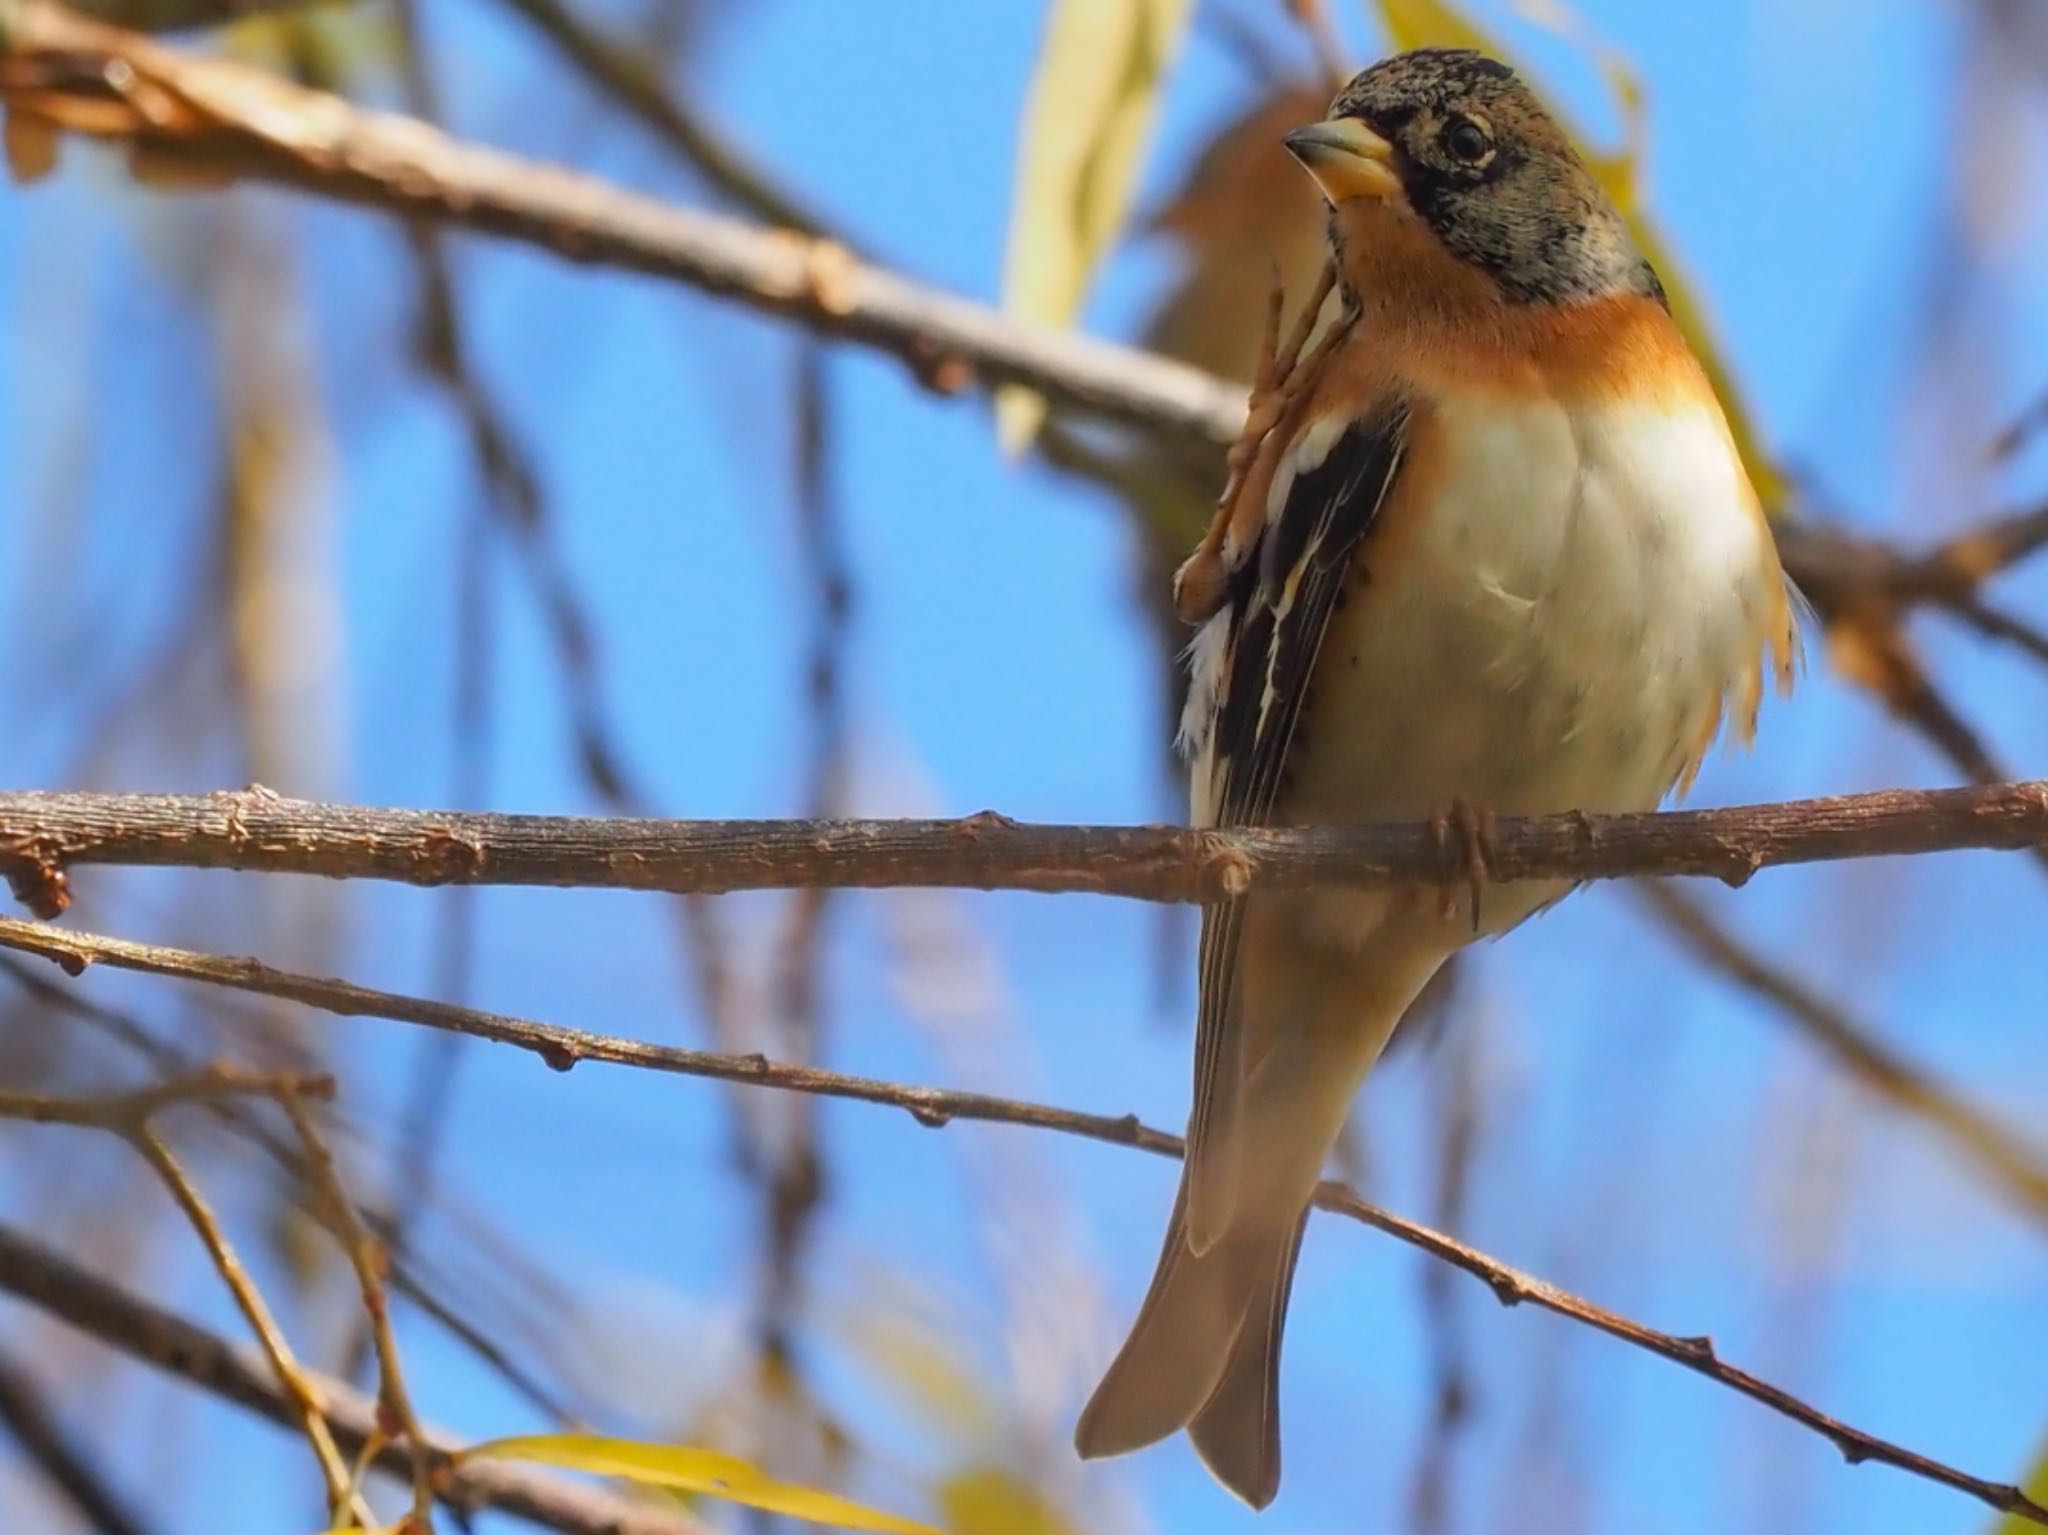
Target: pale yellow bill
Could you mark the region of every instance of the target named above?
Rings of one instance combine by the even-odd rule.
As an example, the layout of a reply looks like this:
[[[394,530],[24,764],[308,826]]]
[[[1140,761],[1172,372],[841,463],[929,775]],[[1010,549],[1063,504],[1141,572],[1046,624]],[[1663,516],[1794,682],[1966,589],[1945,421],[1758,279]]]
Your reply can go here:
[[[1283,140],[1332,204],[1362,197],[1386,200],[1399,194],[1403,187],[1394,165],[1395,147],[1356,118],[1329,119],[1291,132]]]

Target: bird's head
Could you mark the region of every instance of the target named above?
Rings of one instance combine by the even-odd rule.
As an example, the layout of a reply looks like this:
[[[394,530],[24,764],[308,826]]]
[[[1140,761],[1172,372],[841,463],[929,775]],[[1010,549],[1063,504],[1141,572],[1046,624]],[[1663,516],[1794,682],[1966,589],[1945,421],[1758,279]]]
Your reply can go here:
[[[1655,274],[1636,248],[1624,222],[1560,127],[1510,68],[1474,50],[1424,49],[1386,59],[1356,76],[1336,97],[1325,120],[1291,132],[1285,141],[1331,203],[1333,234],[1353,289],[1389,282],[1406,289],[1426,275],[1414,268],[1444,264],[1439,276],[1494,304],[1567,306],[1628,292],[1662,298]]]

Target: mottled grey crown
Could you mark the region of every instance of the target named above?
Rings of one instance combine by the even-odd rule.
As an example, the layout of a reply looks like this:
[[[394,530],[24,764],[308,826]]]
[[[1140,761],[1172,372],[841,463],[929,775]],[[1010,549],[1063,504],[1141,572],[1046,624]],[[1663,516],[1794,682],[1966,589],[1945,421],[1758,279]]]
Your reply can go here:
[[[1664,300],[1660,282],[1637,248],[1624,221],[1558,124],[1511,68],[1473,49],[1423,49],[1389,58],[1360,73],[1334,98],[1331,116],[1357,118],[1398,148],[1396,167],[1409,203],[1455,255],[1486,272],[1510,301],[1531,304],[1570,304],[1626,293]],[[1463,163],[1445,141],[1461,122],[1475,122],[1485,130],[1490,146],[1482,162]]]
[[[1495,102],[1510,96],[1529,109],[1541,115],[1540,105],[1510,67],[1474,49],[1427,48],[1389,57],[1358,73],[1333,100],[1330,116],[1356,116],[1382,129],[1401,126],[1424,109],[1442,111],[1457,101]]]

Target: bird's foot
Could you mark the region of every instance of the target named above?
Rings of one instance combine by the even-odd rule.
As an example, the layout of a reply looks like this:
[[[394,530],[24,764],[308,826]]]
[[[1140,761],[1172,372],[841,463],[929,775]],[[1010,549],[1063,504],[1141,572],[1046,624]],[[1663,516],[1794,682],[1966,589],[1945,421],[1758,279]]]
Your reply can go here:
[[[1471,908],[1471,925],[1475,935],[1480,931],[1484,889],[1492,878],[1494,815],[1490,810],[1477,809],[1461,797],[1453,797],[1447,806],[1432,814],[1430,827],[1446,869],[1455,864],[1462,868]],[[1440,915],[1448,919],[1455,912],[1455,884],[1448,878],[1440,887]]]

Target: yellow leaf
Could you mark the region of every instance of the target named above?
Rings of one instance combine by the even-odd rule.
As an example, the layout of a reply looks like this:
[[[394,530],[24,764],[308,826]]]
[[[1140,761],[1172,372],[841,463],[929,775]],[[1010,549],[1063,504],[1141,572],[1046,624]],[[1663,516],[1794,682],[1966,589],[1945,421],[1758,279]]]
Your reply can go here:
[[[936,1494],[948,1535],[1075,1535],[1074,1527],[1036,1488],[1001,1468],[979,1467],[955,1475],[940,1485]]]
[[[2039,1458],[2023,1483],[2023,1492],[2037,1503],[2048,1503],[2048,1446],[2044,1446]],[[2040,1525],[2020,1513],[2007,1514],[1995,1527],[1991,1535],[2039,1535]]]
[[[1499,54],[1486,35],[1442,0],[1379,0],[1378,7],[1383,24],[1396,49],[1403,51],[1428,46],[1470,48]]]
[[[939,1535],[932,1527],[868,1507],[832,1493],[775,1481],[743,1458],[708,1449],[657,1444],[592,1435],[562,1434],[505,1438],[470,1447],[454,1456],[458,1463],[487,1458],[537,1462],[666,1488],[711,1495],[769,1512],[849,1529],[890,1532],[894,1535]]]
[[[1561,121],[1624,217],[1641,251],[1663,278],[1673,318],[1702,365],[1721,402],[1737,446],[1760,499],[1768,510],[1782,502],[1786,483],[1763,447],[1731,371],[1715,342],[1702,302],[1678,269],[1676,258],[1644,212],[1638,181],[1644,133],[1645,90],[1640,79],[1615,50],[1599,44],[1560,0],[1524,0],[1524,7],[1542,23],[1593,49],[1622,115],[1627,141],[1620,155],[1593,151],[1552,101],[1544,104]],[[1382,24],[1396,49],[1436,46],[1474,48],[1498,58],[1509,57],[1501,45],[1446,0],[1376,0]]]
[[[1097,264],[1115,237],[1129,210],[1141,156],[1154,120],[1160,87],[1191,13],[1191,0],[1054,0],[1026,105],[1009,228],[1003,287],[1003,308],[1014,320],[1065,327],[1077,313]],[[998,432],[1006,451],[1019,452],[1035,435],[1045,410],[1041,396],[1013,386],[998,393]]]

